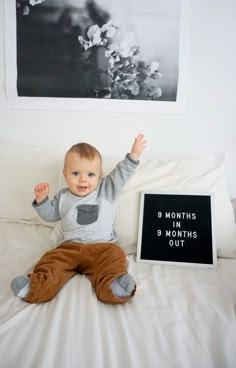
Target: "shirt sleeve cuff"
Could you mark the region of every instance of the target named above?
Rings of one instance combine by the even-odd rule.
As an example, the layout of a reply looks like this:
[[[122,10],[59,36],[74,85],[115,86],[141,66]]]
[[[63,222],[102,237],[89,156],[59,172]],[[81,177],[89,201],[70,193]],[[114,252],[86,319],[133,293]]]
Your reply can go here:
[[[38,207],[42,205],[43,204],[48,201],[49,197],[47,196],[44,200],[39,203],[36,202],[36,199],[33,200],[32,205],[34,207]]]
[[[127,153],[126,156],[127,159],[131,162],[137,166],[141,163],[140,162],[139,160],[135,160],[131,158],[129,153]]]

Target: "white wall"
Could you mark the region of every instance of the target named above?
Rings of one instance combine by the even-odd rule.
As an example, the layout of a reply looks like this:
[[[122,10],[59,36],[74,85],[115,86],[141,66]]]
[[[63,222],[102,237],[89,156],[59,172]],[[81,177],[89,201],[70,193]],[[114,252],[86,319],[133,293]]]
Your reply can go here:
[[[59,144],[63,149],[78,141],[87,141],[97,146],[103,154],[115,156],[122,155],[128,151],[135,135],[141,131],[145,133],[148,141],[148,146],[144,157],[151,158],[176,158],[218,151],[226,151],[227,155],[226,164],[226,178],[230,196],[236,198],[236,167],[235,163],[236,155],[236,125],[234,121],[236,114],[235,88],[236,84],[236,21],[236,0],[190,0],[189,23],[189,58],[186,113],[182,115],[119,113],[99,113],[72,111],[56,111],[14,110],[8,109],[4,85],[4,9],[2,0],[0,6],[0,136],[17,137],[26,141],[44,144]]]

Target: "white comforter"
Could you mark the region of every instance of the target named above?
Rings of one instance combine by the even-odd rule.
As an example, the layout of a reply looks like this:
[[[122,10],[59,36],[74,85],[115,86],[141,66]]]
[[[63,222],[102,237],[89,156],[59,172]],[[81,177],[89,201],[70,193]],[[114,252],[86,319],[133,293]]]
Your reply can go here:
[[[98,301],[86,276],[78,275],[70,280],[52,301],[37,305],[29,304],[12,295],[9,285],[12,278],[23,273],[27,273],[42,254],[53,246],[49,241],[51,230],[45,226],[0,222],[0,368],[7,368],[186,368],[236,368],[236,259],[218,259],[218,270],[135,263],[135,256],[128,256],[129,270],[135,277],[137,282],[137,293],[132,301],[124,305],[113,306],[104,304]]]

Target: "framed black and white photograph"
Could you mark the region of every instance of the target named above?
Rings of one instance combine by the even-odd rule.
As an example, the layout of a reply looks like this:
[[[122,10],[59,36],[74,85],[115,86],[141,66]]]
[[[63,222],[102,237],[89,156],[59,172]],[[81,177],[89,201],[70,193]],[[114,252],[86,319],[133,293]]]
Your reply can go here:
[[[137,255],[137,261],[166,264],[194,266],[213,268],[217,267],[217,258],[214,234],[213,195],[209,193],[192,194],[186,193],[173,193],[141,192],[138,244]]]
[[[85,110],[99,110],[137,112],[183,113],[186,90],[185,83],[187,68],[187,0],[24,0],[5,0],[6,34],[6,85],[9,107]]]

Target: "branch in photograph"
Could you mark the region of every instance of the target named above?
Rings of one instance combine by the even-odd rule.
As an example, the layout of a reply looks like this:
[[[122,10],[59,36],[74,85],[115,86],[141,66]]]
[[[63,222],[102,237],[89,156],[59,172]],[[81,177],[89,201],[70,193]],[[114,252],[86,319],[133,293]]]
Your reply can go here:
[[[131,99],[157,100],[162,95],[162,91],[158,84],[158,81],[162,75],[159,70],[159,64],[156,60],[148,64],[142,56],[139,47],[132,32],[122,32],[113,20],[112,20],[100,27],[96,24],[90,26],[87,32],[87,40],[81,34],[78,39],[84,51],[85,59],[90,67],[94,67],[100,75],[100,85],[95,87],[95,93],[97,97],[112,98]]]
[[[17,10],[20,10],[22,13],[22,15],[29,15],[30,11],[30,6],[34,6],[39,4],[45,1],[46,0],[17,0],[16,3]]]

